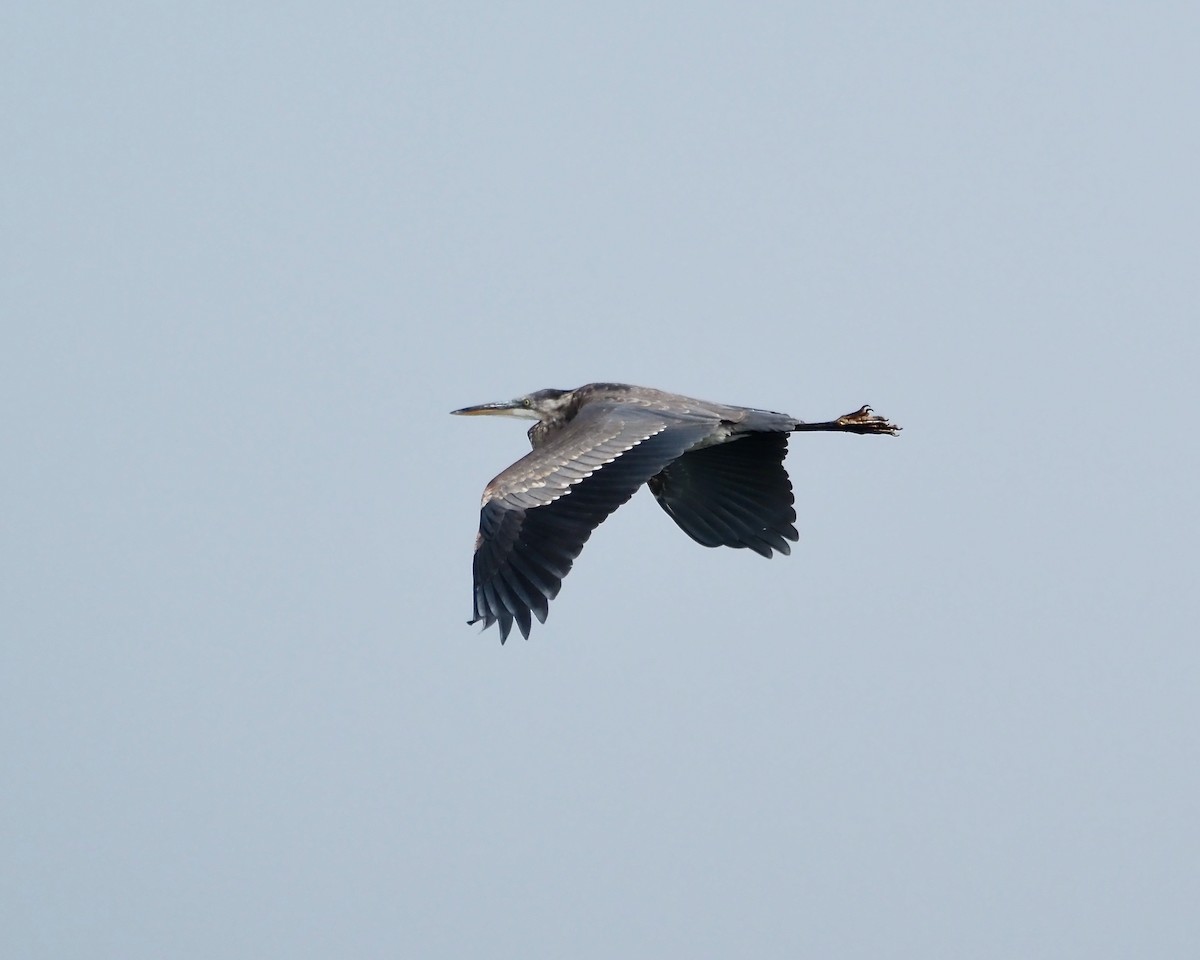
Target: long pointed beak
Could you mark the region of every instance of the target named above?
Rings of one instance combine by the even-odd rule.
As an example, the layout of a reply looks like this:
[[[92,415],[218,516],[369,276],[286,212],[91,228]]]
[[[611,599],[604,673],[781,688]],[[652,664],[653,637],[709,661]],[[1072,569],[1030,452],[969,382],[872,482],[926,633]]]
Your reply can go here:
[[[511,400],[503,402],[496,402],[470,406],[451,411],[452,415],[476,416],[481,415],[505,415],[518,408],[517,404]]]

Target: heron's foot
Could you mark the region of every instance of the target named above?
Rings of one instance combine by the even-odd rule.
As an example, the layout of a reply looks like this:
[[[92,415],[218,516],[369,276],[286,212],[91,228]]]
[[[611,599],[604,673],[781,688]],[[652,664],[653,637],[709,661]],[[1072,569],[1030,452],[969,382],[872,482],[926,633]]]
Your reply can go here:
[[[902,428],[893,424],[885,418],[876,415],[869,406],[864,405],[859,410],[841,417],[836,421],[839,428],[845,431],[863,435],[876,434],[882,434],[896,436]]]

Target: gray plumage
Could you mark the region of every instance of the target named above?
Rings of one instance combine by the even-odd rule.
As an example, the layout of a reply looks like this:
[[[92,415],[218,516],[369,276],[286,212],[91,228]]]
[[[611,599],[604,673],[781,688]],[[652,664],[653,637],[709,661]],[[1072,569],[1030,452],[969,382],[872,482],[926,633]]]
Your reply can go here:
[[[747,548],[767,557],[791,552],[789,542],[798,541],[791,485],[783,464],[789,432],[826,431],[895,435],[900,429],[866,407],[832,421],[808,424],[782,413],[713,403],[626,384],[594,383],[572,390],[542,390],[508,402],[485,404],[452,411],[459,415],[501,414],[536,420],[528,432],[533,450],[493,479],[484,490],[474,561],[474,620],[488,627],[498,622],[503,644],[515,623],[527,639],[533,616],[544,624],[550,603],[593,530],[645,483],[659,503],[685,533],[702,545]]]

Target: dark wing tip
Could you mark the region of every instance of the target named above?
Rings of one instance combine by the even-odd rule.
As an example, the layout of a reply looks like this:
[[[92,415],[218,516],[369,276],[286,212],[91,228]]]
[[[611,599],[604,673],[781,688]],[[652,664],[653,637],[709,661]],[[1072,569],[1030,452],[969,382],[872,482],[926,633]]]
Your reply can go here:
[[[786,454],[787,434],[768,431],[748,434],[736,440],[687,453],[664,469],[650,485],[658,503],[688,536],[705,546],[744,548],[766,558],[791,552],[788,541],[798,542],[793,492],[783,461]]]

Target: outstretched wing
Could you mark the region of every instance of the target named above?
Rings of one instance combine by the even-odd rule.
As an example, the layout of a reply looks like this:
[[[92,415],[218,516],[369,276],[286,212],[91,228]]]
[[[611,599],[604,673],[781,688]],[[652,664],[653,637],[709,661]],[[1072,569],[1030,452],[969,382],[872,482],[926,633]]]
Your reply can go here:
[[[789,555],[789,542],[800,539],[794,524],[796,518],[792,488],[783,463],[787,448],[787,434],[775,432],[748,433],[734,440],[689,452],[670,463],[647,484],[662,507],[686,534],[702,545],[747,548],[769,558],[774,550]]]
[[[498,621],[503,644],[515,620],[523,636],[528,637],[532,616],[545,623],[549,604],[593,530],[644,483],[714,429],[711,418],[682,418],[654,410],[613,403],[596,402],[585,406],[565,428],[495,478],[484,491],[474,562],[474,622],[482,620],[486,628]]]

